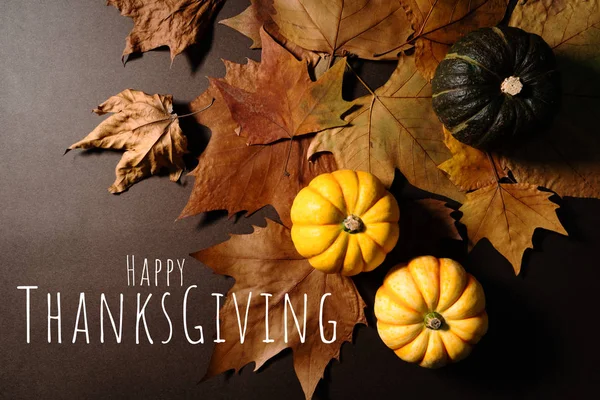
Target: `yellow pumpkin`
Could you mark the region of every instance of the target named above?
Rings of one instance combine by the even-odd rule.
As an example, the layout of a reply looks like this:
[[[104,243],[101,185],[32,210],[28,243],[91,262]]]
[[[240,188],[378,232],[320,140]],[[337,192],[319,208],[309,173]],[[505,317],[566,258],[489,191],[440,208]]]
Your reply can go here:
[[[387,274],[382,285],[376,293],[374,309],[377,320],[377,328],[382,341],[395,352],[397,356],[406,361],[416,363],[428,368],[437,368],[462,359],[470,353],[473,347],[487,331],[488,323],[483,289],[474,277],[466,272],[460,264],[450,259],[423,256],[414,259],[407,264],[398,265]]]
[[[354,275],[364,271],[370,271],[380,265],[396,244],[399,234],[399,207],[392,194],[388,192],[378,178],[364,171],[340,170],[335,172],[318,175],[296,195],[291,210],[292,221],[291,236],[297,250],[313,267],[326,273],[340,273],[344,275]]]

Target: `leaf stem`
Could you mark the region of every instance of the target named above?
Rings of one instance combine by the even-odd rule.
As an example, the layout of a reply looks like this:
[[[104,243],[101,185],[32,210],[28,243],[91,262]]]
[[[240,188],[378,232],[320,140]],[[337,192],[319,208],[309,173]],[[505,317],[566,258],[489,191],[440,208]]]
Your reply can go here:
[[[287,169],[289,161],[291,157],[291,152],[293,144],[293,137],[291,137],[289,142],[288,152],[284,166],[284,172],[283,170],[284,176],[289,177],[290,175],[290,174]]]
[[[368,86],[354,70],[348,62],[349,61],[345,60],[346,64],[351,72],[355,75],[359,82],[369,91],[371,95],[376,96],[372,89]]]
[[[486,152],[486,154],[491,165],[493,171],[495,175],[496,181],[499,185],[500,181],[500,178],[497,170],[496,165],[490,152]]]
[[[214,104],[215,100],[215,98],[212,98],[211,103],[207,106],[201,109],[194,112],[178,116],[175,117],[178,119],[188,117],[204,111],[208,109]]]
[[[335,56],[334,58],[334,53],[333,51],[330,55],[330,58],[328,62],[327,70],[329,70],[332,66],[334,62]]]

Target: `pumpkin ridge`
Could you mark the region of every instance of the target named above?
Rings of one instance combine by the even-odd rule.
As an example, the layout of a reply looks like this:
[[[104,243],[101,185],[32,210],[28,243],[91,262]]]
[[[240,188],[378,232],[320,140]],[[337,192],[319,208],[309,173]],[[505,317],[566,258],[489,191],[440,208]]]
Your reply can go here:
[[[525,74],[526,78],[521,77],[521,78],[525,84],[529,84],[532,86],[536,86],[535,82],[534,84],[530,83],[532,81],[536,80],[549,74],[556,73],[556,69],[551,69],[539,74],[530,77]]]
[[[314,195],[318,196],[334,207],[338,212],[342,218],[342,221],[345,217],[345,213],[341,210],[324,196],[314,188],[310,186],[306,186],[305,189],[309,189]],[[334,225],[332,224],[323,224],[326,225]]]
[[[490,42],[487,41],[489,40],[485,40],[481,37],[475,37],[475,41],[481,44],[487,53],[486,55],[489,56],[495,53],[499,50],[494,48],[494,43]],[[489,72],[493,72],[490,68],[498,67],[501,69],[506,66],[504,65],[496,65],[492,66],[489,68],[485,67],[483,64],[479,63],[479,66],[484,69],[485,69]],[[495,74],[502,80],[501,75],[502,77],[501,71],[500,71]],[[512,64],[511,62],[511,66],[512,68]],[[467,57],[469,56],[464,56]]]
[[[476,334],[477,330],[467,331],[456,326],[452,326],[448,325],[450,326],[449,332],[450,330],[456,336],[464,342],[470,345],[474,345],[478,343],[485,334],[488,328],[486,327],[482,334]],[[462,321],[467,320],[473,318],[478,318],[486,316],[487,319],[487,313],[485,310],[471,317],[458,319],[451,319],[448,321]],[[461,336],[461,334],[465,336],[473,336],[473,340],[468,340]]]
[[[387,346],[394,351],[399,349],[409,344],[417,338],[421,333],[422,329],[420,330],[416,330],[414,336],[413,336],[405,343],[400,345],[394,346]],[[380,325],[384,324],[390,327],[400,326],[399,325],[393,324],[383,321],[377,321],[377,328],[378,330],[387,328],[383,326],[381,328]],[[403,325],[409,327],[414,326],[421,325],[420,323],[417,323],[413,324]]]
[[[331,173],[323,174],[328,176],[331,177],[331,181],[335,182],[339,191],[344,199],[345,200],[345,198],[343,195],[344,193],[341,186],[339,182],[335,177],[335,175]],[[345,216],[348,214],[347,209],[346,211],[342,210],[334,204],[332,203],[340,212],[341,214]],[[310,187],[316,192],[320,194],[324,197],[315,187],[310,185],[314,182],[312,180],[307,187]]]
[[[420,362],[421,366],[427,357],[430,351],[434,351],[438,340],[439,340],[440,347],[441,351],[445,354],[445,356],[441,355],[441,357],[435,357],[438,359],[434,359],[434,363],[425,365],[423,366],[430,368],[438,368],[443,366],[447,364],[447,360],[450,359],[448,352],[442,339],[440,335],[436,332],[430,332],[428,340],[427,348],[421,361]]]
[[[468,290],[472,290],[476,299],[480,296],[475,295],[480,294],[483,298],[480,306],[481,310],[473,313],[473,306],[477,305],[478,301],[476,300],[473,303],[470,308],[465,309],[458,317],[453,318],[449,316],[448,320],[463,320],[475,317],[482,314],[485,310],[485,298],[483,294],[483,289],[478,281],[470,274],[468,281],[462,293],[453,304],[446,309],[444,313],[447,313],[458,303],[463,299]],[[445,319],[447,315],[443,315]]]
[[[492,31],[498,35],[502,40],[505,44],[510,51],[510,46],[504,34],[500,28],[496,27],[491,27]],[[511,52],[512,54],[512,51]]]
[[[383,246],[380,245],[368,232],[368,226],[363,233],[362,231],[362,234],[366,236],[371,240],[372,240],[374,244],[380,251],[385,253]],[[361,247],[361,251],[362,253],[362,249]]]
[[[440,307],[440,300],[443,296],[440,289],[440,299],[438,298],[438,303],[436,311],[442,315],[446,320],[446,318],[443,314],[446,310],[452,306],[462,295],[468,283],[468,274],[461,265],[460,269],[465,275],[458,274],[465,278],[462,285],[460,286],[460,290],[458,295],[454,299],[451,303],[449,299],[445,301],[446,305],[444,307]],[[446,262],[443,260],[449,260],[454,263],[455,261],[443,257],[440,261],[440,283],[442,278],[442,262]],[[454,287],[459,287],[455,281]],[[452,279],[451,282],[454,282]],[[459,265],[461,264],[455,263]],[[446,293],[446,291],[443,292]]]
[[[450,129],[450,132],[454,135],[460,132],[468,127],[468,122],[471,122],[475,117],[479,116],[485,111],[488,106],[494,102],[497,98],[493,98],[476,113],[464,121],[455,126]]]
[[[461,299],[465,292],[471,281],[467,275],[467,280],[459,296],[457,296],[455,300],[451,303],[446,306],[443,310],[438,310],[437,312],[441,314],[444,318],[445,320],[450,321],[458,319],[456,318],[449,318],[444,315],[444,311],[445,312],[451,308]],[[460,319],[465,319],[461,317]]]
[[[471,353],[473,344],[469,343],[459,336],[454,333],[450,328],[445,333],[440,335],[441,340],[448,354],[448,358],[451,362],[455,362],[463,359]],[[459,358],[455,358],[451,356],[448,350],[449,347],[451,347],[451,343],[446,342],[448,339],[446,335],[451,335],[455,338],[462,343],[465,348],[463,352],[459,352],[458,357]]]
[[[452,54],[447,54],[445,58],[450,60],[455,59],[460,59],[468,63],[478,67],[488,72],[496,77],[500,80],[501,80],[500,76],[495,72],[487,68],[477,61],[470,57],[455,53],[450,53]]]
[[[410,277],[412,285],[416,288],[418,293],[426,309],[428,307],[427,303],[418,285],[417,285],[411,270],[410,269],[408,264],[406,264],[401,268],[406,268],[408,272],[408,276]],[[386,284],[385,279],[384,281],[384,287]],[[416,312],[421,313],[420,311],[416,310],[415,309]]]
[[[364,209],[360,214],[359,216],[363,215],[373,207],[380,200],[384,197],[386,193],[385,189],[382,190],[382,188],[378,187],[378,191],[369,204]],[[355,207],[359,204],[360,204],[362,199],[360,195],[361,191],[359,190]],[[363,182],[361,182],[360,175],[362,174],[356,173],[359,188]],[[381,186],[381,184],[379,181],[379,185],[377,185],[377,181],[376,183],[377,186]],[[354,213],[356,213],[356,210],[354,210]]]
[[[321,256],[327,252],[330,251],[333,246],[340,240],[344,240],[343,235],[347,235],[347,233],[340,229],[340,233],[330,245],[322,252],[318,254],[311,256],[310,259],[313,259]],[[343,268],[344,258],[341,258],[341,267],[338,268],[338,259],[336,259],[336,263],[329,267],[328,271],[332,271],[335,270],[338,274]],[[347,240],[338,253],[345,255],[347,250],[349,240]],[[318,269],[321,271],[327,273],[331,272],[326,272],[322,269]],[[338,257],[339,259],[339,254]]]
[[[344,198],[344,202],[346,203],[346,210],[348,215],[353,214],[356,203],[358,200],[358,196],[356,196],[356,199],[355,204],[350,205],[347,198],[346,197],[344,192],[342,189],[342,194]],[[356,186],[352,189],[358,191],[358,183],[359,185],[358,177],[355,171],[351,171],[354,178],[355,185]],[[342,183],[339,181],[335,173],[332,173],[333,178],[335,179],[337,183],[340,187],[341,190],[343,187]]]
[[[432,94],[431,98],[435,98],[441,95],[447,94],[467,89],[471,89],[479,87],[481,87],[481,85],[462,85],[460,86],[454,87],[450,89],[443,90],[439,92]],[[493,86],[491,85],[487,85],[491,87]]]
[[[380,289],[383,289],[384,292],[397,303],[403,307],[415,313],[416,314],[421,315],[422,313],[421,311],[417,310],[410,306],[403,300],[401,296],[399,296],[384,280],[384,282]],[[423,304],[428,305],[423,298],[421,292],[419,291],[422,301],[423,299]],[[385,322],[391,325],[399,325],[392,322]],[[411,277],[412,280],[412,274]],[[414,279],[413,282],[414,285]]]
[[[380,197],[368,208],[359,216],[362,218],[366,215],[369,217],[368,213],[383,200],[387,198],[389,193],[389,195],[395,199],[395,197],[388,192],[388,193],[384,193],[384,195]],[[398,220],[392,221],[385,220],[383,221],[379,221],[367,223],[365,221],[365,225],[380,223],[398,223]],[[400,214],[399,209],[398,210],[398,214]],[[392,217],[391,215],[390,218]]]
[[[488,129],[484,135],[483,135],[475,142],[474,147],[479,147],[483,145],[490,137],[490,134],[494,132],[493,131],[492,129],[500,119],[503,115],[502,113],[502,109],[504,108],[507,103],[508,98],[507,95],[500,95],[503,99],[502,104],[499,111],[496,116],[493,122]]]
[[[349,235],[348,241],[348,245],[346,249],[346,254],[342,265],[342,269],[345,273],[345,275],[352,276],[358,274],[366,268],[367,264],[362,251],[362,248],[355,235]],[[350,246],[350,242],[354,242],[358,248],[360,253],[360,259],[362,263],[361,265],[357,265],[353,268],[351,268],[345,271],[346,259],[348,256],[348,249]],[[349,272],[355,272],[353,273],[347,273]]]
[[[395,352],[400,351],[408,346],[410,346],[414,344],[416,340],[417,340],[423,335],[427,337],[422,340],[425,340],[426,342],[425,348],[423,352],[423,355],[421,356],[417,359],[412,359],[408,362],[417,363],[421,363],[426,353],[429,342],[429,339],[430,331],[426,329],[423,329],[414,339],[403,346],[395,350]]]
[[[424,304],[428,307],[429,313],[436,309],[439,302],[440,294],[440,290],[439,281],[438,279],[437,294],[437,298],[432,302],[432,306],[430,307],[423,293],[423,289],[418,282],[419,282],[415,277],[413,270],[416,267],[410,268],[413,264],[409,263],[408,268],[409,273],[414,283],[422,297],[424,301]],[[428,257],[434,259],[437,264],[437,271],[436,273],[439,277],[440,271],[440,262],[438,258],[432,257]],[[426,257],[421,257],[424,258]]]
[[[329,249],[335,242],[338,238],[341,232],[337,232],[339,233],[333,237],[335,238],[328,240],[326,246],[324,246],[324,250],[319,253],[310,255],[306,252],[304,256],[302,257],[310,258],[315,257],[320,255]],[[334,227],[338,229],[339,229],[339,225],[335,224],[326,224],[322,225],[308,224],[304,225],[300,224],[295,224],[299,228],[308,228],[312,227],[316,228],[320,230],[324,227]]]

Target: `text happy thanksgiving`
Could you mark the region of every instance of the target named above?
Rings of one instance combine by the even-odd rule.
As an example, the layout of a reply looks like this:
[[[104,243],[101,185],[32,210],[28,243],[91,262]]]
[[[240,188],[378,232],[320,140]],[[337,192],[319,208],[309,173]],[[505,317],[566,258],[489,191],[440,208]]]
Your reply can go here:
[[[166,287],[177,286],[184,287],[184,273],[185,259],[150,260],[144,257],[142,262],[133,255],[126,255],[127,287],[139,287],[158,287],[160,282],[164,282]],[[197,288],[197,285],[188,285],[183,296],[182,323],[180,327],[174,326],[172,314],[166,305],[170,292],[166,291],[161,294],[160,306],[164,317],[169,327],[169,334],[159,343],[166,344],[170,343],[175,329],[182,329],[189,344],[204,344],[204,333],[202,325],[194,325],[188,315],[188,302],[190,297]],[[123,314],[124,295],[120,292],[118,304],[110,304],[103,292],[100,296],[99,322],[99,339],[101,344],[114,339],[116,343],[122,343],[124,312]],[[246,335],[250,305],[258,301],[265,304],[264,328],[265,332],[264,343],[274,343],[276,338],[270,337],[269,310],[271,293],[256,293],[249,292],[245,307],[239,302],[235,292],[231,294],[236,313],[239,332],[239,340],[243,345]],[[288,343],[289,330],[296,329],[301,343],[305,342],[306,335],[308,295],[304,293],[303,324],[300,323],[297,311],[293,307],[288,293],[284,293],[283,340]],[[62,343],[63,330],[60,291],[53,297],[51,293],[47,293],[47,342],[52,343],[54,337],[57,343]],[[153,293],[141,295],[138,291],[135,324],[135,343],[140,344],[142,335],[146,337],[148,343],[153,344],[154,340],[146,317],[146,309],[151,307],[157,301],[152,301]],[[90,333],[88,321],[88,308],[86,304],[86,294],[81,291],[72,335],[72,344],[82,340],[90,344]],[[23,286],[16,287],[24,291],[25,311],[26,342],[31,343],[32,317],[32,291],[40,290],[38,286]],[[331,338],[324,338],[324,305],[327,298],[331,293],[321,295],[319,311],[319,332],[321,341],[327,344],[335,342],[337,333],[337,321],[326,321],[334,329]],[[215,344],[227,341],[221,337],[221,322],[219,316],[223,293],[211,293],[216,305],[215,328],[216,326]]]

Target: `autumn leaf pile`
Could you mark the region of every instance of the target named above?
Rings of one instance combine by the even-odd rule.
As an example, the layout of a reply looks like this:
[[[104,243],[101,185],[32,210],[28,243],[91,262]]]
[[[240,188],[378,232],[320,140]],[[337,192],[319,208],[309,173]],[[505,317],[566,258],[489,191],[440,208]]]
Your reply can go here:
[[[290,239],[290,207],[297,192],[319,174],[344,168],[373,172],[388,188],[399,171],[412,185],[439,197],[413,202],[400,199],[403,228],[408,218],[426,222],[430,232],[460,240],[448,201],[460,203],[460,223],[466,227],[469,249],[486,238],[519,274],[525,250],[532,247],[532,234],[538,227],[567,235],[556,214],[558,196],[600,197],[600,143],[594,118],[600,104],[600,0],[539,0],[519,1],[511,12],[508,24],[541,35],[555,51],[563,80],[562,110],[548,132],[505,154],[485,153],[457,142],[443,128],[432,109],[430,81],[438,63],[457,39],[476,28],[500,24],[507,12],[506,0],[254,0],[242,14],[220,22],[252,38],[254,48],[262,48],[261,61],[236,64],[225,60],[226,74],[223,78],[210,78],[209,87],[190,105],[197,121],[211,130],[211,138],[194,171],[195,185],[180,218],[216,210],[227,210],[230,215],[243,211],[250,214],[270,204],[277,210],[281,223],[268,220],[265,228],[256,228],[253,234],[234,236],[228,241],[192,255],[218,273],[234,277],[236,282],[221,311],[225,343],[217,344],[206,376],[211,376],[255,362],[257,369],[285,348],[293,349],[295,369],[307,399],[311,397],[330,360],[339,356],[341,343],[351,341],[354,325],[365,322],[364,303],[350,278],[316,272],[296,251]],[[175,181],[182,174],[186,140],[171,109],[171,98],[127,90],[101,104],[96,113],[114,113],[83,140],[70,148],[102,147],[125,150],[111,192],[122,192],[134,183],[166,167]],[[196,41],[222,0],[135,1],[110,0],[124,15],[132,17],[135,23],[123,55],[168,44],[172,58]],[[265,331],[250,329],[241,345],[234,313],[249,306],[252,326],[265,319],[264,302],[249,302],[248,293],[272,293],[269,320],[281,321],[286,293],[295,309],[303,309],[303,293],[309,293],[307,332],[319,332],[316,301],[325,293],[334,293],[324,311],[329,319],[338,320],[336,343],[325,344],[314,334],[301,343],[298,330],[290,329],[291,339],[284,344],[279,323],[270,324],[275,343],[264,343]],[[397,67],[383,87],[370,88],[356,76],[370,94],[347,101],[341,95],[346,75],[354,73],[347,59],[397,60]],[[399,247],[407,245],[401,228]]]

